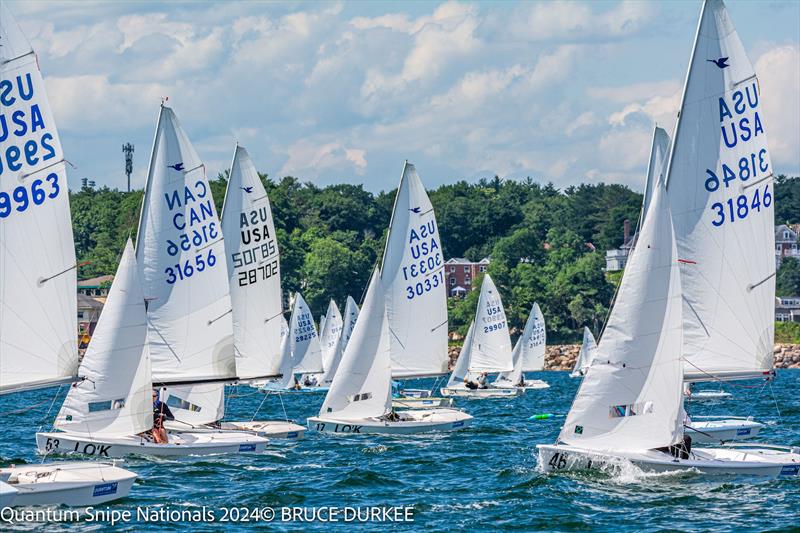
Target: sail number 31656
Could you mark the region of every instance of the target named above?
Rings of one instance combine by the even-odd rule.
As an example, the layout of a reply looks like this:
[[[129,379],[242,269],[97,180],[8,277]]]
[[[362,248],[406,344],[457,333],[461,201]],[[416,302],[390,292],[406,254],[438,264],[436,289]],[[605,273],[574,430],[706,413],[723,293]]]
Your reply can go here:
[[[196,272],[201,272],[207,268],[211,268],[216,264],[217,260],[211,248],[207,254],[197,254],[194,258],[194,265],[191,260],[187,260],[182,264],[178,263],[165,269],[165,273],[167,276],[166,283],[172,284],[190,277]]]

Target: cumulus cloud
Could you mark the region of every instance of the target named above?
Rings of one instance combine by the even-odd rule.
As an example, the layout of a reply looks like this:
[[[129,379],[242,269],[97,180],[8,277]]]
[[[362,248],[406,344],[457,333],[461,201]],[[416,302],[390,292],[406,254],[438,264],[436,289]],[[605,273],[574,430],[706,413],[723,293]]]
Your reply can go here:
[[[773,163],[797,173],[800,169],[800,93],[800,45],[795,43],[776,47],[763,53],[757,60],[754,65],[762,92],[766,132],[767,130],[770,150]]]

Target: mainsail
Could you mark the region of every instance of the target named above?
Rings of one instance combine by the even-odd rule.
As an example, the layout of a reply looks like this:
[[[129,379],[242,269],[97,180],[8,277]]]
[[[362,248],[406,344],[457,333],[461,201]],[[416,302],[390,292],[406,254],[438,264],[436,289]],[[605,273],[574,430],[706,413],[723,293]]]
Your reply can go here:
[[[231,308],[222,232],[203,165],[172,110],[162,104],[151,157],[137,239],[136,255],[141,269],[145,297],[148,302],[148,337],[154,382],[158,384],[194,383],[232,379],[236,377],[232,333]]]
[[[490,275],[486,274],[483,280],[476,313],[474,329],[468,368],[470,373],[479,373],[504,372],[513,370],[513,365],[511,344],[506,316],[500,295]]]
[[[289,329],[289,337],[288,344],[294,367],[293,372],[297,374],[314,374],[323,372],[322,354],[319,339],[311,311],[302,296],[297,292],[294,302]]]
[[[338,307],[334,300],[331,300],[326,314],[321,322],[320,331],[320,342],[322,353],[323,368],[325,369],[325,374],[323,380],[327,377],[332,366],[338,340],[342,332],[343,320]]]
[[[391,375],[392,369],[390,357],[389,333],[383,289],[380,274],[376,269],[370,282],[361,313],[341,361],[340,365],[320,410],[320,416],[334,416],[345,419],[354,420],[385,415],[391,411]]]
[[[774,197],[773,170],[768,149],[758,80],[722,1],[710,0],[704,3],[686,81],[667,174],[667,188],[672,208],[683,290],[683,350],[686,380],[692,381],[751,378],[770,373],[773,363],[775,276],[774,243]]]
[[[71,387],[54,424],[57,429],[78,434],[92,435],[123,436],[135,435],[151,428],[153,424],[151,369],[146,345],[147,323],[145,304],[132,243],[129,239],[126,245],[103,311],[80,367],[82,380]]]
[[[333,355],[330,362],[330,366],[327,367],[322,381],[323,385],[329,385],[332,381],[338,369],[341,359],[348,344],[359,315],[359,309],[355,301],[352,297],[348,296],[345,309],[345,313],[343,317],[343,324],[341,332],[338,337]]]
[[[597,343],[592,333],[588,327],[584,327],[583,340],[579,353],[576,359],[575,366],[570,375],[572,377],[577,377],[584,376],[588,370],[596,356],[597,350]]]
[[[518,384],[523,373],[529,371],[540,371],[544,369],[546,341],[546,335],[544,319],[538,304],[534,303],[522,334],[517,341],[512,352],[513,369],[509,372],[500,373],[495,382],[507,381],[513,384]]]
[[[559,442],[596,450],[637,451],[671,445],[680,441],[683,433],[681,337],[681,291],[676,249],[668,203],[662,184],[655,193],[641,231],[638,243],[631,254],[621,282],[618,297],[599,345],[597,355],[582,382],[559,436]]]
[[[221,216],[226,255],[232,311],[234,347],[236,356],[236,375],[241,379],[256,379],[276,376],[279,372],[282,307],[279,254],[270,202],[256,169],[244,147],[236,145]]]
[[[460,352],[446,387],[452,387],[462,383],[469,376],[469,366],[473,342],[475,323],[476,322],[472,321],[469,328]]]
[[[35,53],[4,2],[0,2],[0,103],[4,120],[0,124],[0,153],[4,154],[0,164],[0,359],[0,394],[74,381],[78,369],[76,264],[64,156]]]
[[[447,339],[447,312],[444,267],[439,230],[431,203],[413,165],[406,161],[396,196],[381,268],[382,281],[386,291],[386,304],[389,326],[393,378],[408,378],[441,375],[446,373],[448,364]]]
[[[653,136],[647,174],[643,196],[643,203],[641,213],[639,220],[639,229],[641,229],[645,214],[648,211],[656,185],[665,179],[669,157],[670,143],[670,138],[666,131],[658,126],[654,126]]]

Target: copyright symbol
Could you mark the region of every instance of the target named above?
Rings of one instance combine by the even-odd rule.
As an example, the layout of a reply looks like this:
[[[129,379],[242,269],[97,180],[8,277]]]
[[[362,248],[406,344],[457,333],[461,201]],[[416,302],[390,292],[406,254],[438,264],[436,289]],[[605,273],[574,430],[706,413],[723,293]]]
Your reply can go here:
[[[265,521],[270,522],[275,518],[275,512],[273,508],[269,507],[263,507],[260,512],[261,516],[261,519]]]

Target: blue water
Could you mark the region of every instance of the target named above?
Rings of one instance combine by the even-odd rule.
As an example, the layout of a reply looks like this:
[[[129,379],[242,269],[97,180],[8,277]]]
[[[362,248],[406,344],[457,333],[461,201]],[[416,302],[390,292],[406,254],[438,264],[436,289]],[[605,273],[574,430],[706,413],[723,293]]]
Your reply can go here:
[[[164,506],[174,510],[209,508],[219,517],[222,507],[277,508],[284,506],[313,507],[412,506],[414,523],[402,525],[366,524],[366,530],[392,529],[437,531],[506,529],[576,531],[653,531],[672,530],[715,531],[770,531],[797,528],[800,523],[800,480],[714,479],[692,474],[670,475],[543,475],[536,470],[535,444],[554,442],[563,418],[529,422],[531,413],[566,413],[579,382],[562,372],[536,375],[552,384],[549,390],[531,391],[514,400],[461,401],[459,405],[476,417],[473,427],[458,432],[393,438],[370,436],[336,437],[308,433],[305,440],[290,444],[275,441],[266,454],[161,460],[129,458],[123,466],[141,475],[128,498],[107,506],[119,510]],[[724,386],[735,398],[714,403],[689,403],[690,414],[751,415],[768,425],[760,440],[777,444],[800,445],[800,370],[780,370],[772,388]],[[36,461],[34,433],[47,415],[55,389],[0,398],[3,426],[0,448],[1,463]],[[283,418],[281,399],[241,387],[230,390],[229,419],[249,419],[262,402],[259,419]],[[184,529],[255,529],[257,523],[222,524],[150,523],[132,522],[119,529],[130,531],[172,531]],[[289,394],[281,397],[289,418],[301,423],[318,411],[323,395]],[[328,528],[330,524],[282,523],[276,519],[273,529],[291,531]],[[106,530],[106,524],[51,524],[47,530]],[[7,414],[9,410],[41,404],[25,413]],[[60,396],[51,410],[50,421],[60,404]],[[16,526],[22,529],[42,529],[40,525]],[[0,523],[0,530],[9,529],[9,524]],[[340,522],[338,528],[354,527]]]

